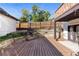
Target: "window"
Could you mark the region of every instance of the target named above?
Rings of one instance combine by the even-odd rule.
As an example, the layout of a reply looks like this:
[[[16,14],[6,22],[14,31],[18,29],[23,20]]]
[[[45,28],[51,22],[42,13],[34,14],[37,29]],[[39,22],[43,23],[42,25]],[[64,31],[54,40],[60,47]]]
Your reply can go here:
[[[79,36],[79,26],[77,26],[76,29],[77,36]]]

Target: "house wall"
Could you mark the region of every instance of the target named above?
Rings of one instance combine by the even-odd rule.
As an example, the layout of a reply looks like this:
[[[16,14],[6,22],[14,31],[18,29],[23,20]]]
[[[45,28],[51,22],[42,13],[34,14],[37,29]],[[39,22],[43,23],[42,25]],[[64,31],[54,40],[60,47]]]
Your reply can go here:
[[[68,32],[68,26],[71,26],[72,27],[72,31],[74,28],[72,27],[72,24],[73,26],[76,26],[76,30],[79,25],[79,18],[76,19],[74,19],[68,22],[61,22],[62,26],[61,27],[63,28],[63,38],[64,40],[72,40],[75,41],[75,42],[78,41],[78,37],[77,36],[79,36],[77,35],[77,32],[74,32],[74,31]],[[70,28],[71,29],[71,28]],[[70,33],[70,34],[69,33]],[[69,34],[69,35],[68,34]]]
[[[70,21],[69,20],[69,25],[75,25],[79,24],[79,18],[75,19],[74,19]]]
[[[10,33],[16,31],[16,20],[13,19],[7,16],[0,14],[0,36],[7,35],[5,34]]]
[[[63,14],[70,9],[78,3],[64,3],[56,10],[55,14],[56,16],[57,17]],[[62,34],[63,32],[63,39],[68,40],[68,27],[69,23],[67,22],[60,22],[61,26],[62,25],[63,30]],[[72,23],[72,22],[71,21],[71,23]]]
[[[72,29],[72,31],[70,31],[69,40],[73,40],[74,42],[78,42],[79,38],[78,35],[79,37],[79,18],[75,19],[74,19],[70,21],[69,22],[70,29]],[[75,27],[76,28],[74,28],[74,27]],[[74,30],[75,29],[75,32]]]
[[[62,34],[63,32],[63,38],[64,40],[68,40],[68,27],[69,23],[67,22],[61,22],[62,26],[60,26],[64,29],[63,30]]]

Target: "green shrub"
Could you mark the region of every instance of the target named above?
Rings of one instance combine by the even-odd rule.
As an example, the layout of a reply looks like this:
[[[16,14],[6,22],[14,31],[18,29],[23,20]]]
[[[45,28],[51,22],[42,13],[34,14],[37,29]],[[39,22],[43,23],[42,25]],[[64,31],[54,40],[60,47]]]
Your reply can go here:
[[[10,33],[4,36],[2,36],[0,37],[0,41],[3,41],[8,39],[15,38],[19,37],[24,36],[24,32],[13,32],[15,33]]]

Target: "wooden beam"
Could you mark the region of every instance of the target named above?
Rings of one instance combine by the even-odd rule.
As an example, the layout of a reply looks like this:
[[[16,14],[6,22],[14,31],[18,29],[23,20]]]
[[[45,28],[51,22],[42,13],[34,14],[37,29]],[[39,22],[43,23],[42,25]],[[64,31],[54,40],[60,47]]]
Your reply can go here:
[[[79,8],[79,4],[77,4],[70,9],[61,15],[56,18],[56,21],[61,21],[59,20],[64,21],[62,18],[68,18],[65,16],[69,16],[67,15],[71,16],[73,12],[74,14],[76,16],[79,16],[75,14],[77,13],[78,15],[79,13],[77,11]],[[76,17],[74,17],[76,18],[78,17]],[[73,17],[72,16],[72,18],[73,18]],[[70,18],[69,19],[70,21]],[[68,21],[68,20],[67,19],[67,21]],[[75,13],[74,13],[74,12],[75,12]]]
[[[56,39],[56,21],[54,21],[54,39]]]

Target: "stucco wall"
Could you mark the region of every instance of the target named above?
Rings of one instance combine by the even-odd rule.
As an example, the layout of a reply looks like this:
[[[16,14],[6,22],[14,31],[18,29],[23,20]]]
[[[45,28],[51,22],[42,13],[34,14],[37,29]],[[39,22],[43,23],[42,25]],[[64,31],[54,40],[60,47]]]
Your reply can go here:
[[[64,40],[68,40],[68,24],[70,23],[66,22],[62,22],[63,34],[63,38]]]
[[[16,20],[13,19],[4,15],[0,14],[0,36],[6,35],[8,33],[16,31]]]

